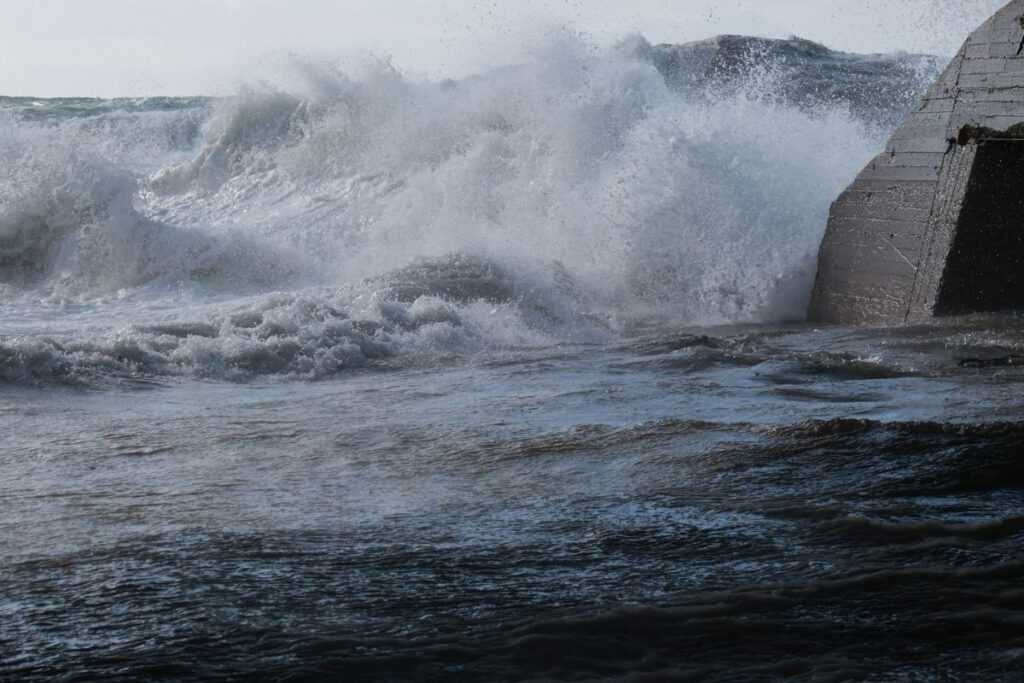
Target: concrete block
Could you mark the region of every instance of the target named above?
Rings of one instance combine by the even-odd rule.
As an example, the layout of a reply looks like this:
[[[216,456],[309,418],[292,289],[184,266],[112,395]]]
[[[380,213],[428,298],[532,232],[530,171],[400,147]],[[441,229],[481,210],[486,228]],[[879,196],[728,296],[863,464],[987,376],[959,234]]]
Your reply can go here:
[[[813,322],[893,324],[935,316],[985,310],[1024,310],[1024,18],[1024,0],[1013,0],[971,35],[920,105],[895,132],[884,152],[874,159],[832,205],[826,232],[819,251],[819,267],[808,315]]]

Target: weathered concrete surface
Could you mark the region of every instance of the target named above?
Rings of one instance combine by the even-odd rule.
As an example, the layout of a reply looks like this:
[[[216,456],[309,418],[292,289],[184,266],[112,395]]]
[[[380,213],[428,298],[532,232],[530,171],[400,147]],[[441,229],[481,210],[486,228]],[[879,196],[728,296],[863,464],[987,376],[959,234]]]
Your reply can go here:
[[[948,314],[1024,308],[1024,0],[1014,0],[971,35],[913,114],[898,128],[885,149],[834,202],[820,251],[818,272],[808,316],[811,321],[843,323],[897,323]]]

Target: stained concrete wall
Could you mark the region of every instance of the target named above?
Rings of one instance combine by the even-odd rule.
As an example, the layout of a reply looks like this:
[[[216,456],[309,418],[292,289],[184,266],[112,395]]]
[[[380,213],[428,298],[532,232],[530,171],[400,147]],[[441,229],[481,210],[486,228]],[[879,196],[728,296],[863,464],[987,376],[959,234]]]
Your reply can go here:
[[[926,318],[936,314],[936,303],[958,228],[980,140],[993,137],[1024,137],[1024,0],[1014,0],[972,34],[917,108],[895,132],[884,152],[874,159],[832,205],[826,234],[819,251],[819,268],[809,312],[810,321],[844,323],[894,323]]]

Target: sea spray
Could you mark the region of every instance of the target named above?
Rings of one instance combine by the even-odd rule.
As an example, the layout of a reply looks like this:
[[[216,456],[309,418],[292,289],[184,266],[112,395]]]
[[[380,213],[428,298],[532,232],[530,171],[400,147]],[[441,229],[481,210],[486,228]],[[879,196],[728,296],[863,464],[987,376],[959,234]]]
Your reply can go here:
[[[876,149],[894,110],[906,107],[881,90],[820,90],[835,62],[881,71],[887,88],[918,86],[907,56],[861,58],[808,48],[806,41],[729,43],[709,62],[707,45],[691,53],[633,41],[602,51],[565,36],[550,41],[528,62],[456,81],[433,83],[409,80],[385,62],[373,62],[356,75],[319,65],[293,65],[296,76],[289,88],[253,88],[233,98],[106,102],[5,100],[4,170],[0,176],[0,280],[7,300],[111,306],[118,311],[86,341],[72,330],[24,329],[56,341],[46,352],[79,359],[63,374],[91,373],[111,358],[126,372],[243,378],[262,374],[319,377],[381,357],[432,352],[457,355],[500,345],[592,340],[656,320],[686,324],[796,320],[803,317],[829,202]],[[294,311],[294,321],[271,334],[231,323],[242,308],[257,316],[277,308],[282,295],[336,311],[337,331],[321,334],[325,319]],[[157,335],[152,324],[210,324],[216,335]],[[398,296],[411,272],[417,272],[416,298]],[[447,310],[427,324],[413,323],[419,309]],[[117,351],[122,343],[148,351],[141,355]],[[6,377],[24,372],[10,360]]]

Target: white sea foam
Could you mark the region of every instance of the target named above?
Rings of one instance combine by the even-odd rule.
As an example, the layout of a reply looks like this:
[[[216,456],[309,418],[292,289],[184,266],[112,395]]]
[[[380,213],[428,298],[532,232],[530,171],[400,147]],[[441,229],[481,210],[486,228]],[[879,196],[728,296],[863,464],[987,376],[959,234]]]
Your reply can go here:
[[[0,285],[7,300],[94,302],[128,298],[132,302],[99,339],[76,339],[73,330],[38,346],[35,357],[78,358],[78,367],[97,368],[98,358],[113,359],[123,368],[229,376],[267,373],[318,376],[371,357],[446,346],[450,352],[496,345],[586,339],[650,316],[691,324],[799,319],[806,305],[829,203],[879,145],[884,132],[843,104],[792,105],[774,96],[781,76],[770,68],[754,69],[726,89],[676,90],[634,44],[600,53],[573,39],[555,39],[529,63],[449,83],[410,82],[386,63],[371,64],[356,76],[314,65],[296,66],[289,88],[263,88],[215,102],[180,102],[159,106],[109,106],[100,113],[30,118],[8,113],[0,143],[4,169],[0,174]],[[185,320],[198,301],[215,333],[171,335],[144,330],[151,320]],[[12,349],[37,342],[5,338],[6,376],[27,372]],[[274,334],[260,334],[269,307],[293,321]],[[264,321],[250,328],[229,323],[241,305]],[[279,290],[320,300],[275,308]],[[311,308],[335,307],[331,320],[300,312]],[[146,352],[121,353],[124,343]]]

